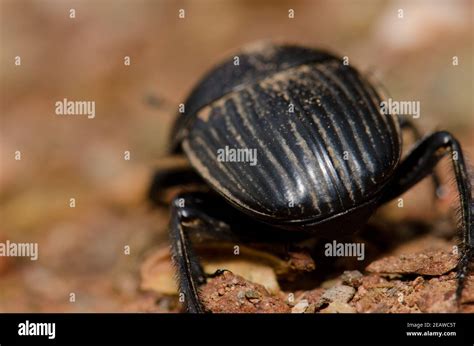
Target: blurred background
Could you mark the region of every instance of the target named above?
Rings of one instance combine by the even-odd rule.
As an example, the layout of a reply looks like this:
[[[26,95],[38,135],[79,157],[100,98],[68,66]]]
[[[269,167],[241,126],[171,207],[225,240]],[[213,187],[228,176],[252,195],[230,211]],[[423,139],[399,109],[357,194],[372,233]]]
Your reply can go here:
[[[0,311],[144,311],[152,298],[140,290],[140,266],[146,256],[158,246],[166,245],[167,210],[151,210],[145,199],[147,184],[155,167],[167,164],[166,147],[169,132],[177,107],[200,77],[217,62],[243,45],[259,40],[271,40],[324,48],[349,58],[351,64],[382,82],[394,99],[421,101],[421,118],[417,122],[424,131],[447,129],[459,138],[468,157],[474,158],[473,65],[473,1],[446,1],[347,1],[236,1],[200,0],[182,1],[148,0],[50,1],[0,0],[1,12],[0,242],[38,242],[39,261],[31,261],[27,258],[0,257]],[[88,119],[84,116],[56,116],[54,103],[64,99],[96,101],[96,118]],[[411,208],[430,209],[428,195],[412,192]],[[178,19],[178,9],[185,9],[185,19]],[[288,19],[288,9],[294,9],[295,19]],[[76,208],[69,207],[70,198],[76,198]],[[15,66],[15,56],[21,56],[21,66]],[[130,56],[130,66],[124,65],[124,56]],[[69,300],[71,292],[77,296],[73,305]],[[21,151],[21,160],[15,160],[15,151]],[[124,160],[124,151],[130,151],[130,160]],[[453,56],[458,57],[459,65],[453,66]],[[75,18],[70,18],[70,9],[75,9]],[[410,217],[414,212],[406,212],[401,217]],[[131,254],[123,253],[128,245]],[[172,310],[166,306],[158,311]]]

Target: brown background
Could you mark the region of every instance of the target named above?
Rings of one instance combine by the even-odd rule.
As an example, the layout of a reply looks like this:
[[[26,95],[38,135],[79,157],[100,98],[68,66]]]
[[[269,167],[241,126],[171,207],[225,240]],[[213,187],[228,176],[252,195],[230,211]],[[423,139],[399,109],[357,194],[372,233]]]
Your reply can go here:
[[[166,241],[167,210],[150,211],[143,198],[153,166],[163,164],[168,130],[176,108],[202,74],[216,62],[244,44],[263,39],[289,42],[324,48],[349,57],[351,64],[381,80],[395,99],[421,101],[420,126],[425,130],[448,129],[459,137],[469,157],[473,152],[473,3],[469,1],[240,1],[113,1],[109,0],[53,1],[1,0],[1,41],[0,240],[39,242],[39,260],[0,258],[0,311],[121,311],[140,300],[138,268],[148,252]],[[55,116],[54,102],[64,99],[96,101],[96,118]],[[420,194],[411,193],[411,204],[429,208]],[[70,291],[77,294],[77,303],[71,304],[68,300]],[[122,160],[124,150],[131,150],[131,161]],[[77,208],[68,208],[70,197],[76,197]],[[186,19],[178,19],[179,8],[186,9]],[[22,151],[22,161],[14,161],[15,150]],[[131,245],[131,256],[123,255],[124,245]],[[14,56],[21,56],[22,66],[14,66]],[[76,19],[69,19],[69,8],[76,9]],[[288,8],[295,9],[295,19],[288,19]],[[398,8],[404,9],[405,19],[397,19]],[[131,66],[124,66],[123,57],[131,56]],[[461,64],[455,67],[451,63],[456,54]]]

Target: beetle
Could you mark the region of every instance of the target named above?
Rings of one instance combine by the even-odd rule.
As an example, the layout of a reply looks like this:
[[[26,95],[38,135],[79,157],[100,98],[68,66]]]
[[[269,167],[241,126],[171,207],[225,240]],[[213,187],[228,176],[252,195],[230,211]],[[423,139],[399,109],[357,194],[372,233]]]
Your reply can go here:
[[[242,51],[237,58],[231,57],[213,69],[197,84],[184,104],[185,113],[178,116],[172,132],[171,153],[185,156],[190,163],[189,167],[156,172],[148,196],[157,204],[163,203],[163,191],[172,186],[191,183],[206,184],[210,191],[180,193],[171,204],[170,234],[173,259],[178,271],[181,290],[188,312],[205,312],[199,296],[199,286],[205,283],[207,278],[191,243],[190,234],[205,232],[219,239],[271,241],[288,241],[323,236],[337,238],[360,229],[379,206],[404,193],[433,171],[440,159],[449,155],[454,171],[460,201],[462,244],[458,266],[456,296],[459,301],[472,257],[474,245],[474,232],[472,190],[461,146],[451,132],[439,131],[422,138],[412,123],[395,114],[385,114],[380,110],[384,94],[369,79],[338,57],[325,51],[293,45],[262,44]],[[235,153],[227,161],[217,158],[224,148],[256,150],[257,164],[251,164]],[[402,158],[402,132],[405,128],[414,131],[419,138],[411,151]],[[437,175],[432,175],[438,186]]]

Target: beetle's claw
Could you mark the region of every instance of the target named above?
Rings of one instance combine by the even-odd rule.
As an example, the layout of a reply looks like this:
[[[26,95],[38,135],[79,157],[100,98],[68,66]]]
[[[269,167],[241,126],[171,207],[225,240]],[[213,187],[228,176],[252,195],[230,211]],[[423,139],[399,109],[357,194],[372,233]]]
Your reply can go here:
[[[214,273],[210,274],[206,274],[206,278],[214,278],[222,275],[226,272],[230,272],[229,270],[225,269],[217,269]]]

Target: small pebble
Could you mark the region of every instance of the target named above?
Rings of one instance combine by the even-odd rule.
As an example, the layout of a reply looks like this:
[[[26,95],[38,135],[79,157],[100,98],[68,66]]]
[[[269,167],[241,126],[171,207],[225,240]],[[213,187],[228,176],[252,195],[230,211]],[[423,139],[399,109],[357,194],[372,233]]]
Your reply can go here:
[[[309,305],[309,304],[308,300],[304,299],[303,299],[294,306],[291,311],[293,313],[304,313],[308,307]]]
[[[344,271],[344,272],[341,277],[343,284],[356,288],[360,286],[362,282],[363,274],[359,271],[356,270],[352,271]]]
[[[237,295],[237,297],[239,300],[243,300],[245,297],[245,292],[243,291],[239,291]]]
[[[258,299],[260,298],[260,294],[257,292],[253,290],[249,290],[245,292],[245,297],[248,299]]]
[[[356,291],[353,287],[345,285],[338,285],[340,286],[336,286],[329,289],[322,295],[321,299],[326,302],[339,302],[346,303],[350,301],[354,295]]]

